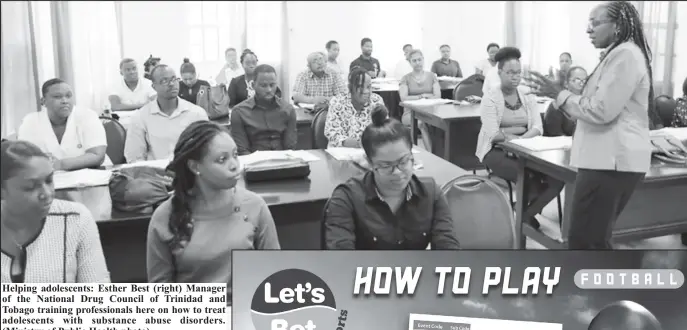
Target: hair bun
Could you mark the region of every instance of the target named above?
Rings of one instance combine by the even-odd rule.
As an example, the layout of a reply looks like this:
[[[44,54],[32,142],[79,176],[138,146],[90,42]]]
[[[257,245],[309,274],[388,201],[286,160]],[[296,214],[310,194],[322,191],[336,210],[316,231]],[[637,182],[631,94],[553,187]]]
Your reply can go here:
[[[372,124],[376,126],[382,126],[388,118],[389,114],[389,112],[385,105],[379,104],[374,108],[372,110],[370,116],[371,116]]]
[[[188,58],[184,58],[183,61],[183,63],[190,63],[190,59]]]
[[[504,47],[499,49],[499,51],[495,54],[494,59],[496,62],[500,62],[504,60],[511,59],[516,59],[520,60],[521,56],[522,56],[520,51],[518,48],[514,47]]]

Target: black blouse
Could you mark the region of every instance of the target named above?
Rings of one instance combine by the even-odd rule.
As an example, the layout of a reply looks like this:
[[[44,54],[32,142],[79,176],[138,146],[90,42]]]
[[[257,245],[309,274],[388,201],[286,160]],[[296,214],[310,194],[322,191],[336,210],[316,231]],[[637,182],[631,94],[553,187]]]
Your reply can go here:
[[[454,222],[449,206],[439,187],[432,178],[419,178],[413,175],[406,192],[406,199],[400,209],[394,214],[377,192],[372,171],[368,171],[364,175],[351,178],[345,183],[338,186],[334,191],[326,207],[324,220],[325,224],[325,240],[327,249],[342,250],[352,249],[363,250],[423,250],[431,243],[432,250],[459,249],[459,243],[454,231]]]
[[[181,82],[179,88],[179,97],[185,100],[194,104],[197,104],[197,96],[201,86],[205,86],[210,87],[210,85],[207,81],[198,79],[195,84],[189,87],[185,83]]]
[[[237,77],[233,78],[229,84],[228,93],[230,100],[229,106],[232,107],[248,99],[247,83],[244,74]],[[280,89],[281,88],[277,87],[276,96],[281,98],[282,94]]]

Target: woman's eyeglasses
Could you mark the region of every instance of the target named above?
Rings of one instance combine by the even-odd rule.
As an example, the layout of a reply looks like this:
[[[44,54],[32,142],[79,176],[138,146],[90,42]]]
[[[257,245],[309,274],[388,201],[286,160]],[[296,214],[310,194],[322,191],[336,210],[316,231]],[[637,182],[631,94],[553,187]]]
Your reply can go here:
[[[389,175],[393,173],[396,168],[400,171],[403,172],[407,171],[409,167],[414,166],[414,157],[411,156],[404,158],[394,164],[377,165],[373,168],[381,174],[385,175]]]

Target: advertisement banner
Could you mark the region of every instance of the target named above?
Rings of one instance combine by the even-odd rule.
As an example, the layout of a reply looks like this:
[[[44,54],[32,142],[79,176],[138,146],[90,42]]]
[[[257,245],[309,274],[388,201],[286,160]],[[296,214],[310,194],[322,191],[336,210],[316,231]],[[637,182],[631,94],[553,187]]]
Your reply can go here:
[[[235,329],[250,330],[335,330],[356,329],[396,330],[412,329],[470,330],[493,329],[647,329],[682,330],[687,322],[687,289],[683,285],[687,262],[687,251],[490,251],[233,251],[233,324]]]

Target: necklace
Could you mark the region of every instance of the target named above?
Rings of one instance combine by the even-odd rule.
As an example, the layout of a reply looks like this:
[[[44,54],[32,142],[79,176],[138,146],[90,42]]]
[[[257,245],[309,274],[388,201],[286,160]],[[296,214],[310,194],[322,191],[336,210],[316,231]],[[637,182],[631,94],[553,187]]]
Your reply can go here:
[[[17,248],[21,251],[25,250],[24,249],[24,246],[18,243],[16,239],[15,239],[13,235],[8,235],[11,240]],[[10,231],[10,230],[5,223],[6,222],[2,222],[2,228],[3,226],[5,231]]]

